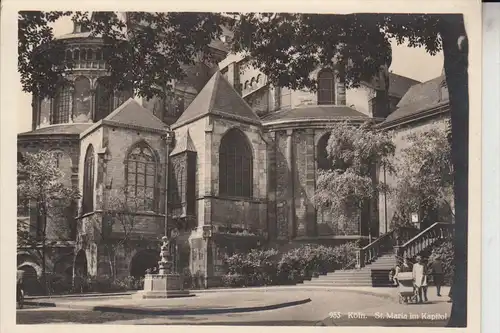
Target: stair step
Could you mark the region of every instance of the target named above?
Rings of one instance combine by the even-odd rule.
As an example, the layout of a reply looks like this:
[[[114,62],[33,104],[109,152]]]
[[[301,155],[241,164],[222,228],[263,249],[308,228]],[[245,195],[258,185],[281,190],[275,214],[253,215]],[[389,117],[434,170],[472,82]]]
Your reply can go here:
[[[389,283],[381,283],[361,282],[346,282],[342,283],[323,283],[307,284],[307,286],[316,286],[329,287],[327,286],[334,287],[338,287],[347,286],[354,287],[358,286],[360,287],[364,286],[377,287],[392,287],[393,285]]]

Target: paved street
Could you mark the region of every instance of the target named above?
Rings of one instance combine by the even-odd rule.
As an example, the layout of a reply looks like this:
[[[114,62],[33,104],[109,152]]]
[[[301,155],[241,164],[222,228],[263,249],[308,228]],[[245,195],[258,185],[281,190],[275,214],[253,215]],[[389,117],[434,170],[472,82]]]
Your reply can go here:
[[[429,290],[429,304],[402,305],[397,302],[397,289],[374,288],[304,289],[298,287],[294,289],[273,289],[258,291],[223,291],[198,294],[194,297],[181,299],[141,301],[139,305],[135,299],[132,303],[130,296],[121,296],[89,299],[81,298],[61,298],[57,300],[56,307],[37,307],[29,306],[17,312],[17,324],[69,324],[99,323],[106,324],[141,324],[160,325],[164,324],[187,325],[229,325],[302,326],[322,325],[331,326],[445,326],[452,305],[446,302],[447,298],[435,296],[435,290]],[[82,304],[99,304],[101,311],[82,309]],[[257,310],[264,305],[269,306],[273,304],[285,304],[283,307],[267,310]],[[298,305],[286,306],[285,302],[309,300]],[[122,307],[127,311],[105,307],[113,304],[116,308]],[[81,309],[67,308],[73,304]],[[442,291],[446,296],[447,290]]]

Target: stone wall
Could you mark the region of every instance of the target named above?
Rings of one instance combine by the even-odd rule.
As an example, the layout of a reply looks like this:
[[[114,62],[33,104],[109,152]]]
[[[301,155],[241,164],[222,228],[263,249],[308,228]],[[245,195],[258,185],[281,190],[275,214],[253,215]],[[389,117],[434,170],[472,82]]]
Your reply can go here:
[[[401,151],[408,146],[407,136],[416,133],[421,133],[436,128],[442,130],[446,130],[446,122],[449,116],[447,115],[441,115],[439,116],[431,117],[421,121],[415,122],[405,126],[395,129],[390,129],[393,133],[393,139],[396,146],[396,152],[393,160],[396,164],[401,155]],[[386,195],[380,194],[378,202],[379,207],[380,225],[379,227],[380,233],[386,232],[386,226],[389,230],[396,208],[394,198],[389,194]],[[397,186],[398,178],[396,174],[391,174],[386,171],[384,175],[383,167],[379,169],[379,180],[386,183],[389,186],[393,188]]]

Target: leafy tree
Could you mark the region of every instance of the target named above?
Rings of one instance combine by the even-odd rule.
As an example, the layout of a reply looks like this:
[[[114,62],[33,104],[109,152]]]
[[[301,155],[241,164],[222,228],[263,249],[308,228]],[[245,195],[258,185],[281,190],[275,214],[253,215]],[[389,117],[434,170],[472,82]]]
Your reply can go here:
[[[41,151],[36,153],[26,153],[22,163],[18,163],[18,175],[22,176],[17,187],[18,195],[21,201],[30,202],[36,209],[36,233],[31,232],[28,226],[18,223],[18,248],[28,248],[33,250],[38,253],[41,259],[42,269],[42,286],[46,287],[46,256],[48,248],[51,246],[54,240],[47,235],[47,224],[62,218],[68,218],[68,210],[72,208],[75,202],[79,197],[78,190],[63,183],[63,173],[56,165],[56,157],[54,153],[49,151]]]
[[[99,13],[91,25],[92,31],[101,33],[107,45],[111,47],[110,71],[116,87],[131,85],[137,94],[148,98],[154,95],[164,96],[163,89],[157,87],[183,76],[179,62],[189,62],[194,55],[204,58],[207,42],[220,34],[220,24],[225,23],[234,31],[233,50],[250,56],[250,63],[267,75],[271,83],[292,88],[316,88],[316,81],[309,76],[311,70],[336,63],[340,74],[344,75],[347,87],[356,86],[362,81],[381,74],[382,82],[388,83],[387,77],[383,75],[390,64],[390,40],[395,39],[399,43],[407,42],[412,47],[425,47],[428,53],[434,54],[442,50],[444,55],[444,67],[450,96],[452,135],[451,140],[456,210],[455,245],[456,262],[455,291],[450,326],[465,326],[467,309],[466,277],[467,272],[468,142],[469,101],[468,96],[468,44],[463,15],[449,14],[424,15],[402,14],[366,14],[332,15],[276,13],[231,13],[227,15],[211,13],[134,13],[124,22],[112,13]],[[53,83],[60,72],[52,69],[55,64],[52,57],[30,51],[52,40],[52,30],[46,26],[53,14],[35,14],[35,19],[29,16],[31,12],[20,12],[20,22],[28,27],[18,31],[28,35],[19,43],[20,71],[24,90],[28,92],[39,91],[41,96],[54,93]],[[132,43],[122,39],[124,28],[131,29]],[[41,64],[32,67],[34,75],[30,73],[31,62]],[[46,83],[35,83],[36,78]],[[86,22],[81,16],[76,18]]]
[[[394,154],[395,147],[389,135],[384,132],[376,131],[371,123],[368,122],[360,126],[347,123],[340,123],[335,125],[332,130],[326,148],[328,157],[331,161],[331,169],[320,170],[313,202],[319,207],[328,209],[332,216],[334,221],[346,226],[350,230],[359,231],[358,223],[361,211],[366,208],[368,203],[375,198],[379,191],[385,192],[386,188],[378,183],[375,177],[376,165],[383,165],[391,171],[392,167],[390,159]]]
[[[397,167],[398,182],[394,194],[399,215],[408,222],[413,212],[420,212],[422,219],[428,218],[427,214],[447,207],[447,212],[454,217],[454,207],[452,199],[453,183],[453,170],[451,158],[451,149],[445,131],[437,129],[433,129],[420,133],[414,133],[405,137],[409,145],[402,150]]]

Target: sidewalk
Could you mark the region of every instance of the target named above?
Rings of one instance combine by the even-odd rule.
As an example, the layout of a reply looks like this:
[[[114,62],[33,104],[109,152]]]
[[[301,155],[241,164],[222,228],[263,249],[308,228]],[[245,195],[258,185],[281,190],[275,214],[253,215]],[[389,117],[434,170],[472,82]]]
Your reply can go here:
[[[200,315],[262,311],[294,306],[311,302],[310,298],[299,297],[283,293],[274,294],[270,297],[255,296],[253,292],[240,293],[239,297],[234,297],[234,293],[222,292],[218,294],[214,293],[202,293],[194,297],[189,297],[162,299],[133,299],[131,295],[127,295],[111,297],[87,297],[77,298],[73,297],[63,298],[46,298],[30,300],[26,301],[25,305],[35,305],[45,307],[53,307],[92,311],[130,313],[139,313],[161,315]]]

